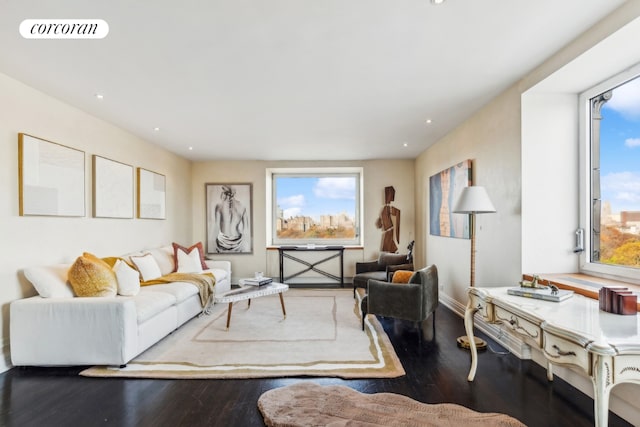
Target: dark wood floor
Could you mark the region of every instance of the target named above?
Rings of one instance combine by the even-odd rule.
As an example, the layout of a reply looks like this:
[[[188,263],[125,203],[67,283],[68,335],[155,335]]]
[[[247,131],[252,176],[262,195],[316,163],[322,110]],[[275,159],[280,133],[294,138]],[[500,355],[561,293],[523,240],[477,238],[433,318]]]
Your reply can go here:
[[[529,426],[560,426],[585,427],[593,425],[593,403],[590,398],[557,377],[552,383],[547,381],[545,370],[533,362],[520,360],[512,355],[498,355],[488,351],[479,355],[479,370],[474,383],[467,383],[466,378],[469,366],[469,353],[456,347],[455,338],[465,332],[462,319],[441,305],[437,313],[435,340],[418,342],[418,335],[410,323],[388,319],[381,320],[407,372],[406,376],[393,379],[344,380],[332,378],[297,378],[241,380],[159,380],[86,378],[76,375],[81,368],[14,368],[0,376],[1,395],[0,426],[34,426],[264,426],[256,404],[258,397],[267,390],[301,381],[312,381],[322,384],[342,384],[366,393],[391,392],[402,394],[425,403],[453,402],[482,412],[502,412],[517,418]],[[610,413],[610,426],[630,426],[626,422]],[[489,340],[491,346],[500,349],[495,342]]]

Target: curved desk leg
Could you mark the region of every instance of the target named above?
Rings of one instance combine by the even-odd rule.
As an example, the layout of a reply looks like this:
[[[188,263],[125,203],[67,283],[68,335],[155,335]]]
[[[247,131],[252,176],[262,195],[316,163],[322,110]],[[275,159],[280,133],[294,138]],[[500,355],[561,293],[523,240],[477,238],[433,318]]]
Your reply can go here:
[[[553,381],[553,371],[552,366],[553,366],[551,362],[547,361],[547,377],[548,381]]]
[[[608,427],[608,422],[609,397],[612,380],[611,375],[612,361],[610,357],[602,356],[595,356],[593,377],[592,377],[594,389],[594,409],[595,427]]]
[[[465,318],[464,320],[465,328],[468,338],[470,347],[471,359],[471,367],[468,376],[468,381],[473,381],[476,373],[477,365],[477,350],[473,333],[474,318],[477,308],[472,307],[472,301],[473,300],[469,299],[465,312]]]

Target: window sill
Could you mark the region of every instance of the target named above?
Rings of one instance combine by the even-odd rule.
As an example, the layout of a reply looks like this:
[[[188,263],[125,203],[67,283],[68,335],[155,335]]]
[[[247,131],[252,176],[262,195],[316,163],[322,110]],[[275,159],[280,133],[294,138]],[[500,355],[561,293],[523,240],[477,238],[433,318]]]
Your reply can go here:
[[[599,289],[603,286],[616,286],[625,287],[634,293],[640,295],[640,285],[622,281],[602,278],[581,273],[559,273],[557,274],[538,274],[539,282],[544,285],[552,284],[561,289],[571,290],[578,294],[594,299],[598,300],[599,294]],[[528,274],[523,274],[523,280],[533,280],[533,276]],[[640,301],[637,305],[637,310],[640,311]]]

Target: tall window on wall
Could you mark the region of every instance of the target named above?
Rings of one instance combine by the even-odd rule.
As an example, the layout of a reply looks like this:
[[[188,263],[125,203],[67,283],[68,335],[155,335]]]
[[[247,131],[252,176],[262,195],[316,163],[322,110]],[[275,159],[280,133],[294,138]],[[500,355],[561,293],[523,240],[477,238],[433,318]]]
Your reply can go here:
[[[281,168],[267,170],[267,199],[270,203],[268,210],[268,241],[275,245],[304,244],[333,245],[361,245],[362,241],[360,229],[362,212],[361,208],[362,198],[362,168]]]
[[[584,107],[583,179],[584,191],[583,215],[586,231],[585,252],[581,262],[583,271],[625,278],[640,280],[640,66],[591,89],[581,96],[581,102]]]

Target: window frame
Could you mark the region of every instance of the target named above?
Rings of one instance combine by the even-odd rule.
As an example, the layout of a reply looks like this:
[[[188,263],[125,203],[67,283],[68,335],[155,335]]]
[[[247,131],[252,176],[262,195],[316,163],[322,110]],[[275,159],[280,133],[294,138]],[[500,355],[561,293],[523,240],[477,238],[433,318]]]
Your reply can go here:
[[[580,253],[579,270],[582,273],[611,279],[631,281],[640,283],[640,269],[631,267],[593,262],[591,256],[593,248],[592,242],[593,234],[592,221],[593,217],[592,208],[593,199],[592,192],[592,136],[591,99],[626,83],[640,76],[640,63],[621,72],[586,90],[579,95],[579,119],[580,169],[579,184],[580,204],[580,228],[584,229],[584,250]],[[597,149],[599,154],[599,145]]]
[[[364,221],[363,215],[364,197],[364,173],[362,167],[286,167],[282,168],[266,168],[266,241],[268,246],[305,245],[309,244],[342,246],[349,247],[362,247],[364,243],[362,228]],[[355,239],[344,240],[336,239],[278,239],[276,235],[277,204],[275,186],[275,177],[283,175],[319,177],[334,177],[342,175],[356,176],[356,206],[355,221],[356,235]]]

